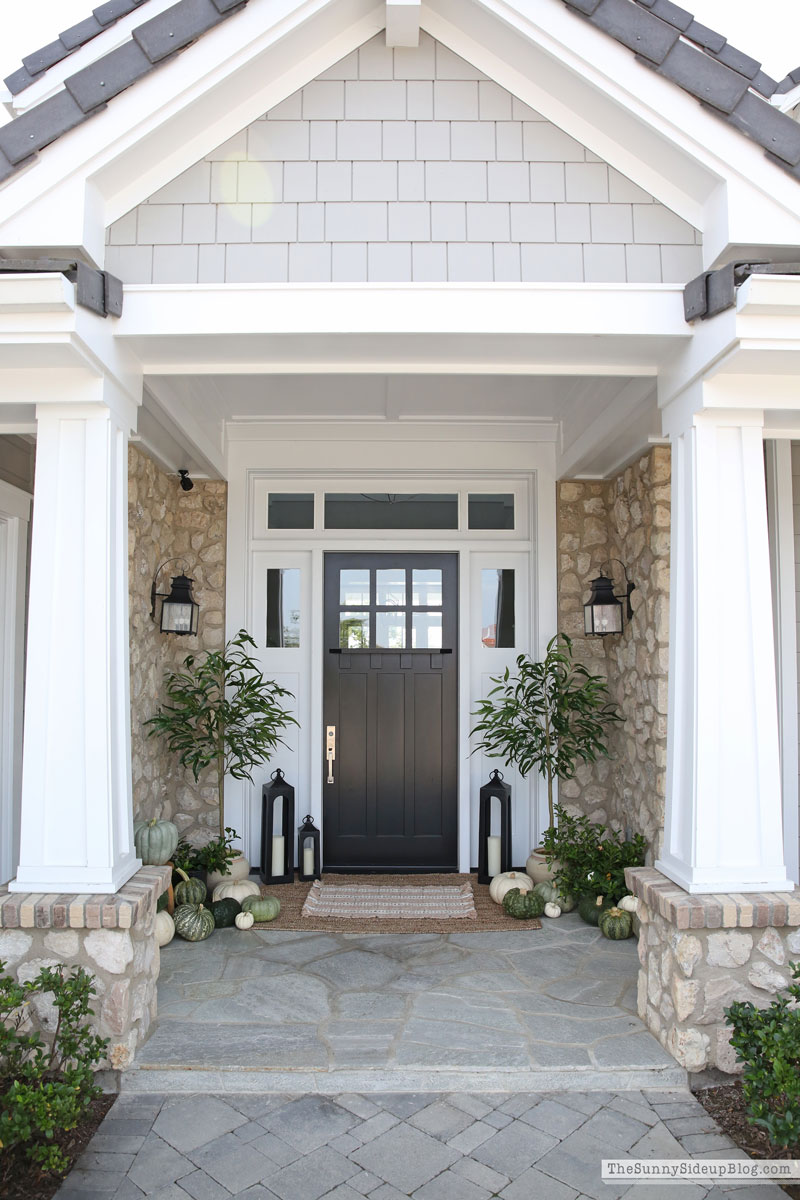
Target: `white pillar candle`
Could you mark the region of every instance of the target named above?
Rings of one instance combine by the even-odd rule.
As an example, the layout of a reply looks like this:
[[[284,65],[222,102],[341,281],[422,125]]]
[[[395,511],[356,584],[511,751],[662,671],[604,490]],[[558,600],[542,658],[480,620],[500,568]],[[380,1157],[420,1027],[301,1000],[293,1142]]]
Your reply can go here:
[[[493,877],[501,873],[501,836],[489,836],[487,839],[487,856],[488,874]]]
[[[274,836],[272,839],[272,868],[271,873],[273,877],[284,875],[284,836]]]
[[[307,876],[314,875],[314,851],[313,847],[306,846],[303,850],[303,873]]]

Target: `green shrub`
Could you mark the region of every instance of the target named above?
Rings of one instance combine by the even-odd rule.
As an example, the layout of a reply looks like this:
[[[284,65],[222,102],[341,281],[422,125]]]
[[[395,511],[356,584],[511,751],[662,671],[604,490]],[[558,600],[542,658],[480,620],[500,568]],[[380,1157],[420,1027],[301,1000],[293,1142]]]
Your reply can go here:
[[[91,1032],[86,1019],[93,1015],[89,999],[96,994],[92,977],[82,968],[45,967],[29,983],[18,983],[5,972],[5,964],[0,960],[0,1151],[17,1148],[43,1170],[64,1171],[70,1163],[55,1141],[59,1134],[75,1128],[101,1090],[94,1083],[93,1067],[102,1060],[108,1041]],[[57,1013],[56,1027],[51,1040],[45,1041],[37,1031],[25,1028],[33,996],[50,993]]]
[[[775,998],[767,1008],[758,1008],[748,1001],[735,1002],[725,1010],[726,1021],[733,1029],[731,1044],[736,1051],[738,1061],[744,1064],[742,1084],[749,1122],[765,1129],[774,1146],[781,1148],[792,1147],[800,1143],[800,1006],[800,983],[794,982],[788,986],[786,994]],[[794,981],[800,980],[800,962],[790,963]]]
[[[615,902],[628,893],[623,872],[627,866],[643,866],[648,842],[639,834],[635,834],[631,840],[626,840],[621,832],[616,832],[598,823],[590,822],[586,816],[572,816],[561,806],[557,806],[557,826],[546,831],[541,842],[549,865],[555,860],[560,864],[553,881],[560,892],[578,896],[588,893],[604,897]]]

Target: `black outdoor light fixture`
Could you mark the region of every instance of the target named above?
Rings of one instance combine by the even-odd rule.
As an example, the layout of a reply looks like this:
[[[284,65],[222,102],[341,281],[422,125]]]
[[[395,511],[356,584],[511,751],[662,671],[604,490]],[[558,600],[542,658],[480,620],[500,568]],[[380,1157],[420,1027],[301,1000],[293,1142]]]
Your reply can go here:
[[[180,487],[187,492],[193,490],[194,484],[189,475],[188,469],[180,469],[178,473],[180,477]]]
[[[160,629],[162,633],[171,633],[179,635],[196,635],[198,631],[200,605],[194,600],[191,588],[193,580],[182,573],[172,578],[171,590],[168,594],[157,591],[159,574],[165,566],[178,559],[169,559],[158,566],[151,587],[151,619],[155,622],[156,599],[162,598]]]
[[[602,573],[590,583],[591,590],[589,600],[584,606],[585,632],[587,636],[605,636],[611,634],[621,634],[623,629],[623,598],[626,603],[626,615],[629,622],[634,615],[630,597],[636,585],[629,580],[623,563],[617,558],[608,560],[608,565],[613,562],[619,563],[625,577],[625,591],[619,595],[615,594],[613,581],[610,576]]]

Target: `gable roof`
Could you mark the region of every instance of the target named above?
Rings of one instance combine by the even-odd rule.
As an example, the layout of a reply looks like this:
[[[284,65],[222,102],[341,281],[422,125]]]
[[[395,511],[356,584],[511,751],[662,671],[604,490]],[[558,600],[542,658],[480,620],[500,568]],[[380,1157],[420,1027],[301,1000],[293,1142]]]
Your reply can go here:
[[[635,53],[637,60],[675,84],[764,149],[769,159],[800,180],[800,124],[768,102],[771,95],[788,91],[800,83],[800,67],[778,83],[761,70],[761,63],[729,45],[724,37],[695,20],[691,13],[668,0],[561,0],[569,10]],[[0,128],[0,184],[31,162],[42,149],[104,109],[109,101],[247,5],[248,0],[180,0],[174,5],[132,30],[130,39],[64,80],[65,87]],[[109,0],[82,22],[61,34],[59,39],[24,59],[22,68],[4,81],[18,95],[55,65],[125,15],[146,4],[148,0]]]

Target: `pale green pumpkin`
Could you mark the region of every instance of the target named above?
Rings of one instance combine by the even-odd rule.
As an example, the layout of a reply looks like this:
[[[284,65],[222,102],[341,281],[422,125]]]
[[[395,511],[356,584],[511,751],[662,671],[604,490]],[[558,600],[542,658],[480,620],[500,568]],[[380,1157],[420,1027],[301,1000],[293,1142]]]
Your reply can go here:
[[[255,921],[260,923],[273,921],[278,916],[280,909],[280,904],[277,898],[273,896],[246,896],[242,902],[242,911],[251,913]]]
[[[169,861],[178,843],[179,837],[178,829],[171,821],[154,819],[147,821],[137,821],[134,825],[134,843],[137,855],[144,865],[164,865]]]

